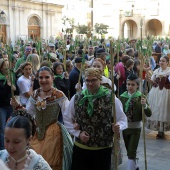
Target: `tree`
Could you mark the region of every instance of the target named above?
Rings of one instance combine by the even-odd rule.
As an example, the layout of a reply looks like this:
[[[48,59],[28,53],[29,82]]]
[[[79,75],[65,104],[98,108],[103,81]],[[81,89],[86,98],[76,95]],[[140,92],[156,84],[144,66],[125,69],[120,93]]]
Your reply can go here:
[[[87,34],[88,30],[88,26],[84,25],[78,25],[76,28],[77,33],[80,34]]]
[[[74,25],[74,19],[73,18],[69,18],[65,16],[62,18],[63,23],[63,27],[65,27],[61,30],[64,32],[66,32],[66,34],[70,34],[73,33]]]
[[[97,33],[101,35],[102,37],[103,34],[107,34],[108,33],[107,30],[109,26],[101,23],[101,24],[96,23],[94,27],[96,32]]]

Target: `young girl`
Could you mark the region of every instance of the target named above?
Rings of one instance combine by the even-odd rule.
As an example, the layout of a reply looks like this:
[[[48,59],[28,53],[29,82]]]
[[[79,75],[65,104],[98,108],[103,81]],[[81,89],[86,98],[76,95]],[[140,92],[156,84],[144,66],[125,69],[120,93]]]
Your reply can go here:
[[[0,151],[0,158],[6,165],[10,170],[37,170],[35,169],[44,170],[52,170],[49,165],[40,154],[37,154],[33,149],[29,149],[29,145],[33,134],[35,133],[35,129],[33,123],[34,122],[28,114],[24,111],[16,114],[17,116],[12,117],[7,123],[5,128],[5,132],[4,136],[5,140],[4,139],[5,145],[5,149]],[[3,170],[5,170],[4,167]]]
[[[141,92],[138,91],[138,89],[140,81],[137,75],[133,73],[127,77],[127,91],[120,95],[120,99],[123,105],[123,109],[125,114],[126,114],[128,121],[128,128],[124,130],[123,131],[123,137],[126,149],[127,150],[128,162],[127,170],[137,170],[139,169],[136,162],[136,158],[137,149],[140,137],[141,129],[142,111],[142,107],[144,107],[144,112],[147,117],[150,117],[151,115],[151,110],[148,105],[146,100],[145,96],[142,96]]]
[[[68,98],[69,98],[69,94],[68,94],[70,87],[69,76],[67,72],[63,72],[64,69],[62,63],[58,62],[56,62],[53,64],[54,78],[54,86],[58,89],[62,91],[67,97]]]
[[[133,59],[129,59],[126,63],[125,68],[126,66],[126,69],[125,74],[126,78],[133,72],[134,62],[134,60]]]

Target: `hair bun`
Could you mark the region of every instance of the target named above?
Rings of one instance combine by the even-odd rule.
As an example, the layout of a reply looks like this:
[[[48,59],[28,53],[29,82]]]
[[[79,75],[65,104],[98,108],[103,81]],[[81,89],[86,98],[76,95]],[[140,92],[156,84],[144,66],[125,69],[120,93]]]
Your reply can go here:
[[[12,113],[12,117],[19,116],[23,116],[28,118],[29,119],[31,120],[29,121],[34,121],[34,117],[29,114],[28,113],[27,111],[22,109],[23,110],[18,110],[20,109],[16,110]]]
[[[19,109],[21,110],[17,109],[19,110],[15,110],[12,114],[10,119],[14,118],[12,117],[22,116],[28,118],[28,119],[32,125],[32,133],[33,137],[36,131],[35,117],[31,115],[26,111],[28,110]]]

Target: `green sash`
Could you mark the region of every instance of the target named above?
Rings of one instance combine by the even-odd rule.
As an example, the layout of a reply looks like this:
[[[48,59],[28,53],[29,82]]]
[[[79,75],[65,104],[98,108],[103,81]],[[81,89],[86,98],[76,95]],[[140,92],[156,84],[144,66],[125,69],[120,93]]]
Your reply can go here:
[[[58,77],[62,79],[63,79],[63,76],[59,74],[56,74],[55,73],[54,78],[58,78]]]
[[[131,99],[134,98],[141,96],[143,94],[141,92],[137,91],[130,96],[129,96],[127,91],[120,95],[121,97],[128,98],[128,99],[125,104],[125,112],[129,111],[128,110]]]
[[[82,94],[85,96],[80,100],[79,105],[80,106],[82,106],[86,100],[88,100],[88,104],[87,111],[89,116],[91,117],[93,113],[93,108],[94,108],[93,104],[93,100],[99,98],[108,94],[109,93],[109,89],[106,88],[102,86],[101,85],[97,93],[93,95],[94,94],[90,94],[88,90],[86,89],[82,91]]]

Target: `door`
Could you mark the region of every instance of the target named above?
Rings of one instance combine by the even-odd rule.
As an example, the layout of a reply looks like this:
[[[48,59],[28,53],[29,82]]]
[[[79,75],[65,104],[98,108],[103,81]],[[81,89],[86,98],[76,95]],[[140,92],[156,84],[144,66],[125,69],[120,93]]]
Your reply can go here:
[[[3,42],[1,43],[6,44],[6,25],[0,25],[0,43]]]
[[[33,40],[38,40],[40,37],[40,27],[38,26],[28,26],[28,37]]]

